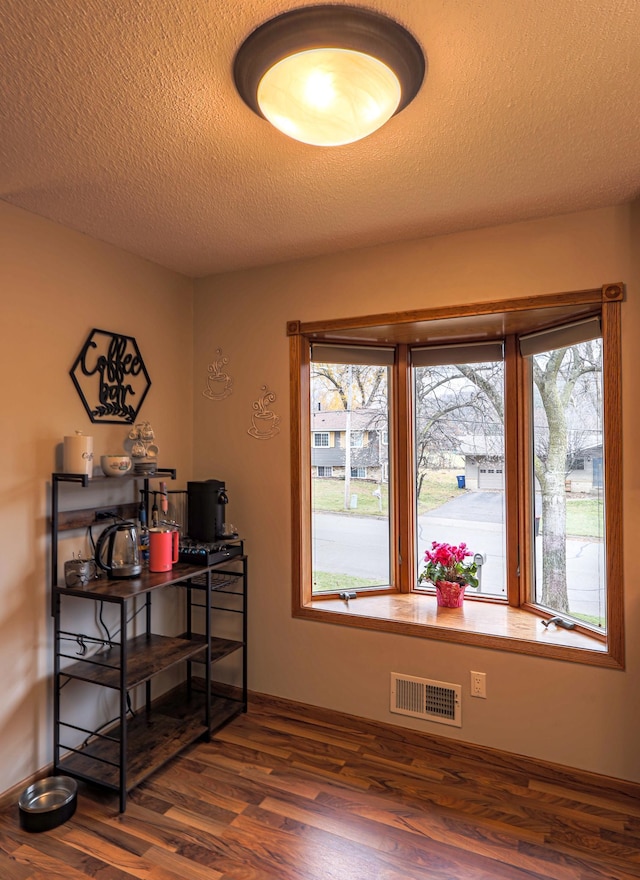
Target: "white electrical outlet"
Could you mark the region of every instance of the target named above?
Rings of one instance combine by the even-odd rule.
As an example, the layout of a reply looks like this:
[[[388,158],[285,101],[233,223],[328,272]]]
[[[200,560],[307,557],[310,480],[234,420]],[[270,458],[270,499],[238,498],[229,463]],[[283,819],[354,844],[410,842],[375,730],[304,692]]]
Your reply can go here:
[[[486,698],[487,695],[486,690],[486,673],[482,672],[470,671],[470,690],[471,696],[482,698]]]

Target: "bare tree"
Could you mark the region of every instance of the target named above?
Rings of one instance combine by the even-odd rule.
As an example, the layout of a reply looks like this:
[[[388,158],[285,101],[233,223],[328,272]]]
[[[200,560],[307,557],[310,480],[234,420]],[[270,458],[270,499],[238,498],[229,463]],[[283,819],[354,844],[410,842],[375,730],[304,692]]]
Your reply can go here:
[[[357,409],[368,409],[373,407],[379,402],[382,391],[386,391],[386,367],[380,366],[344,364],[325,364],[313,362],[311,375],[315,388],[324,388],[325,408],[330,410],[341,408],[345,410],[349,409],[349,393],[352,393],[352,408]]]
[[[417,494],[419,498],[434,452],[443,454],[459,451],[462,437],[474,426],[474,436],[487,435],[495,436],[494,426],[503,424],[503,404],[502,397],[503,375],[502,364],[456,365],[418,368],[415,372]]]
[[[559,612],[569,612],[566,576],[566,496],[565,483],[567,463],[571,452],[568,425],[571,401],[578,386],[582,395],[589,397],[589,390],[593,385],[584,381],[587,375],[599,371],[600,347],[597,341],[559,349],[532,357],[533,381],[539,395],[544,421],[535,431],[534,462],[535,475],[541,491],[543,531],[542,540],[543,573],[541,602]]]

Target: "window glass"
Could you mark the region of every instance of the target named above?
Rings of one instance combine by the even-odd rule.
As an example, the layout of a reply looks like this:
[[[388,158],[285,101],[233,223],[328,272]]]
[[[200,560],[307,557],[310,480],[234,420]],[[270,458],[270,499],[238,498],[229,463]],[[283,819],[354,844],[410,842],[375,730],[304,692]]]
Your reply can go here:
[[[556,613],[570,616],[599,629],[606,630],[606,599],[603,458],[602,339],[598,338],[562,348],[539,352],[531,356],[533,392],[533,456],[535,487],[535,602]]]
[[[388,365],[374,363],[335,363],[311,361],[311,431],[315,437],[324,432],[337,432],[343,441],[333,447],[319,449],[315,442],[311,450],[312,513],[311,520],[312,546],[312,590],[314,594],[336,591],[370,589],[390,586],[391,577],[389,492],[388,481],[388,446],[382,443],[382,433],[388,431],[389,413],[388,388]],[[331,468],[332,480],[320,480],[321,468]],[[341,352],[341,360],[348,360],[349,353]],[[313,476],[317,467],[318,478]]]
[[[504,364],[502,360],[468,363],[466,357],[473,357],[472,345],[460,349],[461,360],[457,364],[454,347],[448,347],[444,365],[438,362],[438,348],[418,350],[413,363],[426,363],[413,368],[415,493],[416,497],[416,539],[418,575],[424,567],[425,551],[431,549],[433,542],[458,546],[464,541],[472,555],[466,560],[479,562],[479,587],[467,593],[506,598],[506,550],[504,458]],[[432,587],[430,583],[422,581],[421,586]],[[496,352],[488,351],[487,356],[495,357]]]
[[[314,440],[313,445],[316,447],[329,447],[329,433],[325,432],[314,433]]]

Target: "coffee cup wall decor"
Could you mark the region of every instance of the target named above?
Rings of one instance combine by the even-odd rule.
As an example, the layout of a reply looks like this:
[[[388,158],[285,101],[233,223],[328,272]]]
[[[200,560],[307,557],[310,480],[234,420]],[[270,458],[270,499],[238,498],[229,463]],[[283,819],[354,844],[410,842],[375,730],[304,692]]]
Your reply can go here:
[[[263,385],[260,389],[262,393],[260,397],[253,403],[254,412],[251,419],[252,424],[248,430],[248,434],[256,439],[269,439],[277,435],[280,430],[279,426],[280,418],[271,410],[270,405],[276,401],[276,397],[275,393],[270,391],[267,385]]]
[[[223,356],[221,347],[216,349],[217,358],[208,367],[207,386],[203,392],[204,396],[212,400],[223,400],[231,394],[233,389],[233,380],[226,371],[227,364],[229,363],[229,357]]]

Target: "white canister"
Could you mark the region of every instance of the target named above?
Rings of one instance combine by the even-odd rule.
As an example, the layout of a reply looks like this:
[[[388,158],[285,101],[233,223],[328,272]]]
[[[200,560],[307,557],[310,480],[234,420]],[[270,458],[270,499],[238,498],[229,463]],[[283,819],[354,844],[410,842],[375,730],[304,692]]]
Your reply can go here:
[[[64,437],[63,458],[63,472],[70,474],[85,474],[91,477],[93,472],[93,437],[85,435],[81,431],[76,431],[74,435]]]

